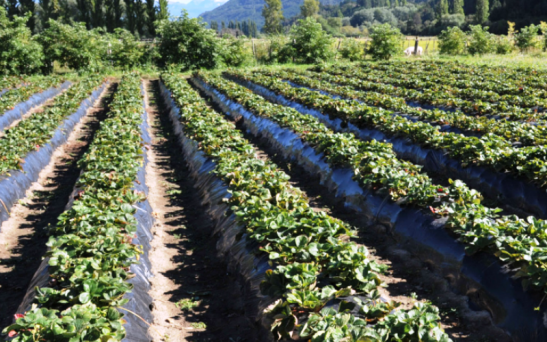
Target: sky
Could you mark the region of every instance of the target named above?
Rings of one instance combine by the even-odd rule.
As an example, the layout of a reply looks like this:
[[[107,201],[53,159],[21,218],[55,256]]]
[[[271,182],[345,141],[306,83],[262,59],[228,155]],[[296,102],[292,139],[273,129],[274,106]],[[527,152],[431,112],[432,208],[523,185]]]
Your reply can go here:
[[[183,8],[187,9],[189,16],[192,18],[199,16],[203,12],[211,10],[226,2],[228,0],[169,0],[169,9],[171,15],[179,15]]]

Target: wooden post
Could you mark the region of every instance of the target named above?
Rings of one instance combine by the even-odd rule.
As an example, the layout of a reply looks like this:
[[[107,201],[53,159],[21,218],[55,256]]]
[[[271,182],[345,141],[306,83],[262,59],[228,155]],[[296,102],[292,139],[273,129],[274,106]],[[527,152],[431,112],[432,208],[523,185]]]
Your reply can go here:
[[[257,60],[255,47],[254,40],[255,39],[251,39],[252,43],[252,49],[255,60],[255,61]]]
[[[293,54],[292,60],[293,64],[295,62],[295,58]],[[296,42],[295,39],[293,39],[293,46]]]
[[[272,47],[272,42],[270,39],[269,52],[269,59],[271,62]]]
[[[415,44],[414,49],[414,55],[416,56],[418,51],[419,41],[418,37],[416,36]]]

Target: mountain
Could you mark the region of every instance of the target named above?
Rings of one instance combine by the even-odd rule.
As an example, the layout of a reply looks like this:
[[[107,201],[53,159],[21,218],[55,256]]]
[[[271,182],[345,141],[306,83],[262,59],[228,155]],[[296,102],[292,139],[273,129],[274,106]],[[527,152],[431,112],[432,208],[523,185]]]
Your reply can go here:
[[[206,22],[216,21],[220,24],[223,20],[227,27],[228,21],[242,21],[251,20],[255,21],[259,30],[264,24],[264,19],[261,14],[264,6],[264,0],[230,0],[222,5],[201,15]],[[289,18],[294,16],[300,13],[300,6],[303,4],[303,0],[282,0],[284,17]],[[319,0],[324,4],[334,5],[340,3],[342,0]]]
[[[169,2],[168,7],[171,16],[180,16],[183,9],[187,10],[190,18],[198,17],[202,13],[208,11],[213,10],[219,6],[226,2],[226,0],[193,0],[186,4],[179,2]]]

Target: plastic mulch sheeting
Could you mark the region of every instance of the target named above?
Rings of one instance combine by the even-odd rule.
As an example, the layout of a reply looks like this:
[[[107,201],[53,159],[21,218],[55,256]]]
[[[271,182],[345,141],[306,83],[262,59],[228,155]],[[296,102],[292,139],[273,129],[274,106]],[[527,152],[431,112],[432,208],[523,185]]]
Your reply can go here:
[[[43,104],[50,99],[56,96],[69,87],[73,83],[66,81],[58,87],[53,87],[46,90],[42,92],[34,94],[26,101],[22,102],[18,104],[12,109],[7,111],[0,116],[0,132],[11,125],[15,121],[21,119],[26,113],[35,107],[39,106]]]
[[[183,131],[183,127],[179,120],[180,116],[179,110],[171,97],[170,91],[160,82],[162,95],[169,109],[169,115],[174,127],[175,133],[190,171],[190,175],[195,181],[195,187],[200,195],[201,203],[208,207],[207,212],[211,217],[214,223],[214,230],[213,235],[219,237],[217,244],[217,250],[220,256],[228,262],[228,271],[238,276],[238,281],[242,286],[245,315],[251,322],[257,323],[262,335],[261,341],[272,341],[273,336],[270,332],[271,322],[262,314],[264,309],[276,299],[260,294],[259,285],[264,278],[266,270],[271,269],[268,263],[268,256],[264,254],[257,256],[254,252],[258,246],[255,242],[248,240],[244,227],[238,224],[235,216],[223,199],[231,197],[227,185],[223,182],[211,171],[215,169],[216,163],[199,150],[197,142],[186,137]]]
[[[86,113],[87,111],[99,97],[106,86],[106,83],[93,92],[91,96],[82,102],[79,108],[64,121],[56,130],[51,140],[37,151],[32,151],[25,156],[22,163],[23,167],[22,170],[14,170],[6,175],[0,175],[0,200],[3,204],[0,207],[0,224],[9,218],[8,210],[20,199],[24,197],[26,191],[38,178],[40,172],[49,162],[54,151],[60,146],[66,142],[74,127]]]
[[[507,331],[519,341],[544,341],[547,335],[543,320],[545,309],[538,311],[533,310],[541,302],[541,296],[524,292],[520,281],[512,279],[512,273],[494,256],[482,252],[471,256],[465,254],[464,245],[456,241],[456,237],[452,236],[448,229],[444,229],[444,220],[436,219],[424,210],[410,206],[400,206],[385,196],[379,195],[369,189],[363,189],[352,179],[354,171],[347,169],[332,169],[324,160],[322,154],[317,152],[290,130],[281,127],[268,119],[259,117],[228,98],[199,79],[193,79],[194,83],[215,101],[224,113],[236,119],[243,118],[243,125],[252,134],[266,139],[271,146],[286,158],[294,161],[310,174],[319,176],[322,185],[326,187],[349,208],[353,210],[367,224],[381,224],[397,236],[401,244],[414,255],[428,263],[433,262],[441,274],[450,281],[450,285],[456,292],[468,295],[475,305],[491,313],[495,324]]]
[[[151,324],[153,320],[150,307],[153,301],[148,293],[151,287],[149,279],[153,276],[151,269],[151,264],[149,259],[150,243],[153,238],[151,231],[154,224],[153,211],[147,198],[145,201],[137,203],[135,206],[137,210],[134,215],[137,220],[137,236],[132,243],[143,247],[143,253],[140,257],[138,263],[131,266],[131,272],[136,276],[128,281],[134,286],[131,292],[125,294],[124,298],[130,301],[122,307],[137,314]],[[120,309],[118,311],[124,314],[126,335],[122,342],[148,342],[152,340],[148,332],[149,326],[133,314]],[[148,163],[147,147],[151,146],[151,138],[149,134],[149,125],[147,112],[143,109],[142,116],[142,122],[140,126],[142,140],[144,144],[142,148],[144,158],[144,162],[137,174],[137,179],[134,183],[133,189],[137,191],[142,192],[148,197],[148,188],[146,184],[146,166]],[[144,94],[143,86],[141,82],[141,92]],[[143,108],[146,107],[143,99]]]
[[[128,281],[135,287],[123,297],[130,301],[122,307],[137,314],[151,324],[153,320],[150,308],[152,300],[148,293],[150,286],[149,278],[152,278],[151,266],[148,255],[150,248],[150,242],[153,237],[151,232],[154,222],[152,215],[152,209],[148,199],[135,205],[136,211],[134,215],[137,221],[137,237],[133,239],[132,243],[143,246],[143,253],[140,257],[139,263],[131,265],[131,272],[136,276]],[[119,309],[119,313],[124,313],[126,336],[122,341],[127,342],[148,342],[152,339],[148,333],[148,325],[132,313],[125,310]],[[151,139],[149,133],[148,114],[144,109],[142,113],[141,135],[144,146],[142,147],[144,162],[137,174],[137,181],[133,182],[133,190],[141,192],[148,196],[148,188],[145,182],[145,169],[148,162],[148,157],[146,151],[146,146],[151,144]],[[25,297],[17,312],[21,313],[26,311],[30,308],[35,296],[35,287],[45,287],[49,281],[48,263],[50,258],[45,258],[36,272],[29,286]],[[75,188],[64,211],[70,209],[80,189]]]
[[[76,125],[100,96],[108,84],[106,83],[92,93],[90,97],[83,101],[77,111],[68,117],[59,127],[55,132],[54,136],[49,143],[41,147],[39,151],[33,151],[26,156],[23,171],[16,171],[12,172],[12,176],[0,181],[0,199],[4,194],[4,189],[21,185],[20,189],[13,192],[12,202],[13,205],[19,198],[23,198],[27,188],[37,179],[39,174],[44,167],[48,165],[54,150],[66,142],[70,134]],[[34,299],[35,286],[41,287],[46,285],[49,281],[48,263],[49,258],[44,259],[35,273],[29,285],[25,296],[22,302],[18,308],[17,313],[22,313],[29,310]],[[65,211],[71,208],[78,189],[74,189],[70,196]]]
[[[529,212],[543,219],[547,219],[547,192],[525,179],[515,177],[509,173],[498,172],[487,167],[470,165],[466,167],[461,167],[461,162],[448,156],[444,150],[425,148],[411,142],[407,138],[390,136],[376,129],[360,128],[350,123],[344,123],[341,119],[335,118],[333,119],[317,110],[309,108],[279,95],[268,89],[248,81],[234,78],[229,78],[252,90],[271,101],[294,108],[302,113],[311,115],[316,117],[328,126],[337,131],[354,133],[363,140],[374,140],[387,142],[393,145],[393,149],[399,157],[419,165],[423,165],[426,170],[447,178],[460,179],[470,187],[479,190],[484,196],[496,199],[512,207]]]

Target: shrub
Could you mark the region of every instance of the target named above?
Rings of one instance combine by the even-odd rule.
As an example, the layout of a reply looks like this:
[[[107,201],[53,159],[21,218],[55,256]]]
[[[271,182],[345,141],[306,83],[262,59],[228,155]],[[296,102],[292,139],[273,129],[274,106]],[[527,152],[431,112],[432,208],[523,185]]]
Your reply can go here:
[[[515,41],[516,45],[520,50],[522,52],[527,51],[531,48],[536,47],[536,41],[538,34],[539,30],[539,26],[532,24],[528,26],[521,29],[519,33],[515,34]]]
[[[501,36],[500,36],[495,43],[495,52],[498,54],[508,54],[512,52],[513,48],[513,46],[508,38]]]
[[[544,41],[543,42],[542,47],[544,51],[547,50],[547,23],[542,21],[541,20],[539,27],[540,25],[540,29],[543,36]]]
[[[484,28],[480,25],[471,25],[470,28],[468,50],[472,55],[480,55],[488,53],[493,52],[495,47],[495,43],[492,35],[488,31],[488,27],[484,27]]]
[[[292,44],[289,44],[285,36],[271,36],[271,42],[268,53],[267,62],[272,64],[281,63],[287,63],[291,62],[293,57],[295,54]]]
[[[115,66],[127,69],[129,69],[141,64],[145,50],[145,45],[136,40],[136,38],[128,31],[117,27],[113,36],[112,34],[112,40],[110,41],[112,54],[110,55]]]
[[[108,43],[95,31],[88,31],[84,23],[76,23],[69,25],[50,19],[48,22],[48,28],[42,32],[38,38],[43,47],[47,63],[50,64],[56,61],[72,69],[79,70],[97,71],[102,68],[102,60],[108,48]]]
[[[30,29],[26,25],[30,17],[30,13],[23,17],[14,16],[13,21],[9,21],[7,17],[6,10],[0,6],[0,47],[0,74],[10,74],[15,75],[36,73],[44,65],[44,56],[42,46],[33,39]]]
[[[221,60],[219,43],[215,31],[207,29],[201,18],[189,18],[188,13],[184,10],[182,16],[174,20],[166,19],[159,21],[158,31],[163,38],[159,47],[159,52],[161,56],[161,64],[164,66],[173,65],[178,65],[180,70],[187,70],[204,68],[209,69],[216,68]]]
[[[451,27],[443,30],[439,36],[439,45],[440,53],[443,54],[454,55],[463,54],[465,50],[465,46],[466,36],[464,32],[458,27]]]
[[[402,36],[398,28],[393,28],[388,24],[376,25],[370,29],[370,34],[371,40],[368,51],[375,60],[387,60],[389,59],[399,52]]]
[[[332,42],[331,38],[322,28],[321,24],[317,22],[315,18],[311,17],[298,20],[298,24],[291,28],[290,35],[292,42],[292,48],[294,51],[294,56],[301,61],[305,63],[315,63],[327,60],[332,57],[333,53],[332,48]]]
[[[355,61],[360,60],[363,56],[364,49],[364,45],[358,41],[350,38],[351,39],[343,39],[339,52],[342,57],[351,61]]]
[[[222,51],[222,57],[223,63],[227,66],[233,67],[237,67],[241,66],[247,62],[249,56],[244,47],[244,43],[242,39],[233,38],[232,36],[228,36],[223,38],[221,45],[224,47]]]

